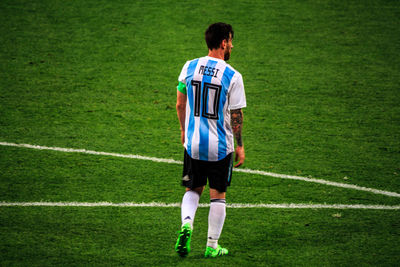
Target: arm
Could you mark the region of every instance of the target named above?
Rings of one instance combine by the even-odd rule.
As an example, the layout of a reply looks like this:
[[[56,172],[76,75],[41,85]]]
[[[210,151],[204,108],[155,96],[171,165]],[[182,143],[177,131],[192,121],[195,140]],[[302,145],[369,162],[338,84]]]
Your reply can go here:
[[[241,109],[237,109],[235,110],[231,110],[231,125],[236,141],[235,158],[235,162],[240,161],[233,167],[238,167],[242,165],[244,163],[245,157],[245,153],[242,138],[243,113]]]
[[[184,144],[185,136],[185,125],[186,107],[186,103],[187,99],[186,95],[181,92],[178,89],[177,94],[177,101],[176,105],[177,115],[180,123],[181,137],[181,143]]]

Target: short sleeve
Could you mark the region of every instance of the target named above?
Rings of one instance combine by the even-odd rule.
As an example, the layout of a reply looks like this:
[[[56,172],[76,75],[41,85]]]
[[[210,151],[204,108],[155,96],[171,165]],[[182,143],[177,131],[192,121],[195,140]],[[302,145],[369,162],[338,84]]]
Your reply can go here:
[[[233,80],[232,86],[229,92],[229,109],[231,110],[240,109],[246,107],[246,100],[242,75],[238,72],[237,77],[234,81]]]
[[[187,68],[188,70],[189,61],[187,61],[183,67],[179,76],[178,81],[183,83],[186,84]]]

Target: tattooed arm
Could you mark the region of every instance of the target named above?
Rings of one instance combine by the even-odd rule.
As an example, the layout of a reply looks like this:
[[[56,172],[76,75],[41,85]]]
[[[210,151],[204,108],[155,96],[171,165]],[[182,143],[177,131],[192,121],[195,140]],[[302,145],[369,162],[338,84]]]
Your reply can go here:
[[[236,109],[238,110],[231,110],[231,125],[236,141],[237,145],[235,151],[235,162],[239,161],[235,166],[235,167],[239,167],[240,166],[244,163],[245,158],[244,145],[243,147],[242,135],[243,115],[243,113],[241,109]]]

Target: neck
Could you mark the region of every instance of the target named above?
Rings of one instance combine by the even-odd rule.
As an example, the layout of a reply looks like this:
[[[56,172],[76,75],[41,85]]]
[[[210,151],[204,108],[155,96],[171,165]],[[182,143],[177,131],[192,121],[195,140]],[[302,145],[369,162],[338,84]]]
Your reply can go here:
[[[211,57],[212,57],[224,60],[224,50],[222,49],[212,49],[214,50],[209,50],[208,56]]]

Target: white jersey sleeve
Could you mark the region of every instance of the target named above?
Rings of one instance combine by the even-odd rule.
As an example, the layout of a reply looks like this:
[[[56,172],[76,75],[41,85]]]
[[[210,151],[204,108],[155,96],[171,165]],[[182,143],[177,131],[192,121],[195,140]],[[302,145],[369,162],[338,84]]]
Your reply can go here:
[[[234,78],[232,82],[231,87],[229,91],[229,110],[233,110],[242,108],[246,107],[246,100],[243,81],[242,76],[241,74],[237,72],[233,78]]]
[[[187,71],[189,65],[189,61],[187,61],[183,67],[179,76],[178,81],[179,82],[186,83]]]

